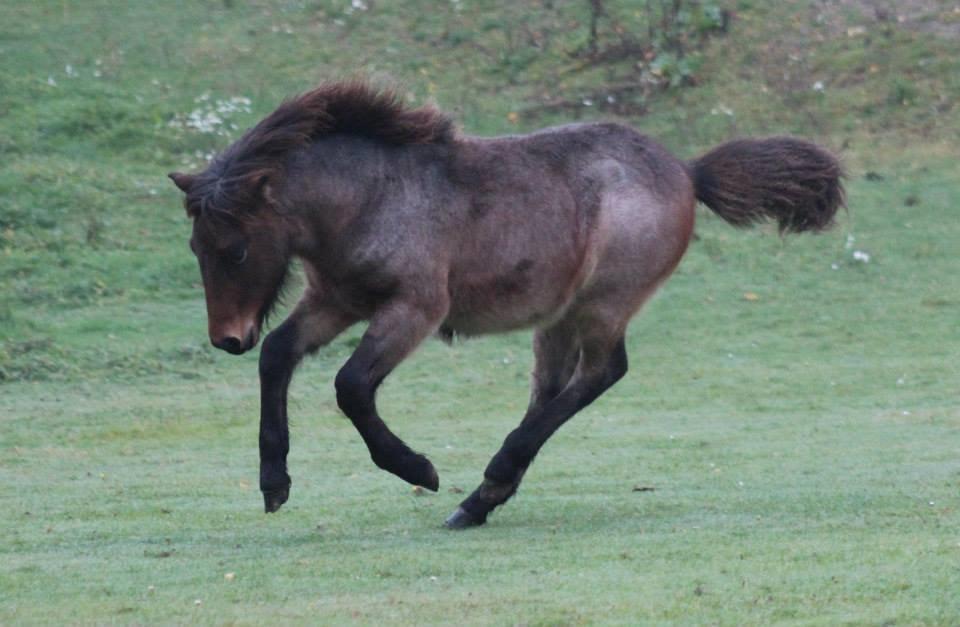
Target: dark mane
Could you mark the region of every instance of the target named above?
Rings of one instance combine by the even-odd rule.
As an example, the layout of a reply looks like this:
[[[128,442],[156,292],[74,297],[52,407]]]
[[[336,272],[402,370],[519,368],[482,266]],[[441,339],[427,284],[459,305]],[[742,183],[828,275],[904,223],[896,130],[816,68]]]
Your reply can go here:
[[[186,198],[187,212],[195,217],[208,210],[218,214],[236,214],[236,210],[259,200],[262,184],[278,171],[286,155],[320,137],[340,133],[365,136],[391,145],[445,143],[454,141],[455,129],[451,118],[431,106],[412,108],[405,106],[400,95],[395,90],[375,87],[364,81],[341,81],[322,84],[313,90],[287,100],[213,160],[208,168],[196,177],[195,185]]]

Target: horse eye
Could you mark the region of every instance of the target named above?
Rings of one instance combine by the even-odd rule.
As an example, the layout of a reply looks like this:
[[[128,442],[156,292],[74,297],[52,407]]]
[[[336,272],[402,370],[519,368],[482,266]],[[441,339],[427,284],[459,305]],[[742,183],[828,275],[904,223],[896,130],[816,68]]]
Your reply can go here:
[[[247,258],[248,253],[248,249],[246,245],[242,243],[231,247],[227,250],[225,255],[230,262],[236,265],[244,263]]]

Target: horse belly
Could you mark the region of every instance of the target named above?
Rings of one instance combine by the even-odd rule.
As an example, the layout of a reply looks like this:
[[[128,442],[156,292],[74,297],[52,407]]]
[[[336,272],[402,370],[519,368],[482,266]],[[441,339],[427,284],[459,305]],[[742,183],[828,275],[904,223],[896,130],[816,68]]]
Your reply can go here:
[[[524,258],[497,272],[478,272],[468,277],[451,277],[451,310],[443,326],[443,332],[470,335],[501,332],[536,326],[542,326],[560,317],[573,298],[577,285],[572,283],[576,277],[576,264]]]

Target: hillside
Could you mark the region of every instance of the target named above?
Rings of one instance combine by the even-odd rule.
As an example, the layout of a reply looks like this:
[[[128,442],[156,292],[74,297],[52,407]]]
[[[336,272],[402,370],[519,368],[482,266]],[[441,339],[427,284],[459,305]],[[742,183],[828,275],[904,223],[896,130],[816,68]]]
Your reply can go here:
[[[432,101],[454,113],[465,132],[483,134],[519,132],[575,119],[620,118],[643,129],[686,157],[731,136],[789,132],[809,136],[841,152],[855,177],[897,162],[955,157],[960,133],[960,61],[956,56],[958,15],[948,2],[891,3],[887,12],[865,12],[866,3],[763,3],[742,1],[726,6],[726,28],[688,27],[688,55],[682,64],[651,42],[645,13],[627,2],[608,2],[596,28],[600,53],[630,43],[636,49],[608,59],[587,56],[590,16],[587,2],[328,2],[205,2],[171,9],[137,2],[118,9],[105,2],[5,2],[0,36],[5,62],[0,70],[0,233],[4,255],[0,379],[60,376],[84,360],[85,347],[53,344],[41,312],[111,303],[195,297],[195,273],[191,257],[180,253],[186,226],[176,208],[179,199],[163,176],[169,170],[195,168],[283,98],[328,78],[362,75],[403,85],[412,101]],[[626,90],[673,71],[685,86]]]

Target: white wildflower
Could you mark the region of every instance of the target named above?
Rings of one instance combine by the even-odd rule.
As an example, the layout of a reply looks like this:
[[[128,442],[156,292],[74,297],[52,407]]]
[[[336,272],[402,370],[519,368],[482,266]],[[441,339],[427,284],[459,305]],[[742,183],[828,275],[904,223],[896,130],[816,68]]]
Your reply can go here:
[[[824,83],[821,81],[816,81],[813,85],[812,87],[814,91],[818,92],[822,92],[825,90]]]
[[[866,264],[870,262],[870,256],[867,252],[859,250],[855,250],[852,255],[852,256],[855,261],[859,261]]]
[[[232,131],[238,130],[239,126],[229,118],[237,114],[250,113],[252,101],[248,97],[239,96],[217,100],[211,99],[210,93],[205,93],[195,98],[195,102],[201,105],[186,115],[178,115],[168,123],[170,127],[194,131],[204,134],[223,136],[229,136]]]

